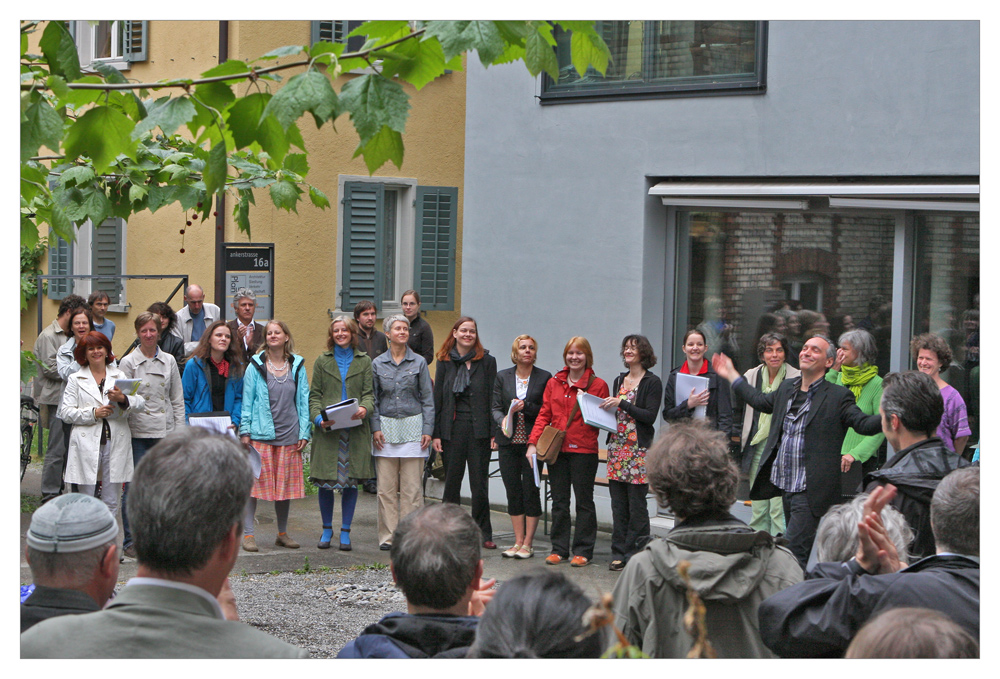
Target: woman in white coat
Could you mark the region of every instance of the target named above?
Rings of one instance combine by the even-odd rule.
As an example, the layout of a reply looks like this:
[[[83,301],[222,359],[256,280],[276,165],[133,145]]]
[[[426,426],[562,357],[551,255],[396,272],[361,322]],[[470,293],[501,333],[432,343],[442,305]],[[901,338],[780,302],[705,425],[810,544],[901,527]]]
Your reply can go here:
[[[113,514],[117,513],[122,483],[131,480],[133,468],[131,434],[128,423],[128,412],[144,410],[144,399],[139,395],[126,396],[113,382],[125,378],[124,373],[109,364],[114,360],[109,340],[101,332],[91,331],[78,340],[74,355],[81,369],[69,377],[60,408],[60,418],[72,428],[68,446],[65,482],[77,484],[81,493],[94,495],[99,471],[101,475],[101,498]]]

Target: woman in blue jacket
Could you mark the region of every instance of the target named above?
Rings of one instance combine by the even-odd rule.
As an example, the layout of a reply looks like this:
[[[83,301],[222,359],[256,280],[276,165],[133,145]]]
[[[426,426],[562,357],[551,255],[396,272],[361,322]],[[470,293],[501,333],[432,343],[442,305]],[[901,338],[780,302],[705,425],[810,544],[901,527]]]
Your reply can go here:
[[[301,546],[286,533],[290,500],[304,497],[303,465],[301,452],[311,436],[311,423],[309,417],[309,399],[310,387],[302,356],[294,354],[293,340],[287,325],[283,321],[271,320],[265,326],[265,349],[251,357],[244,376],[243,405],[239,431],[241,442],[254,448],[261,458],[261,470],[252,490],[244,522],[243,550],[254,552],[258,551],[254,536],[254,516],[258,499],[274,502],[278,533],[274,545],[295,549]]]
[[[231,330],[224,321],[215,321],[203,334],[199,343],[187,361],[188,370],[183,372],[182,383],[186,421],[193,414],[224,411],[229,412],[234,428],[239,428],[241,416],[244,366],[239,352],[232,343]]]

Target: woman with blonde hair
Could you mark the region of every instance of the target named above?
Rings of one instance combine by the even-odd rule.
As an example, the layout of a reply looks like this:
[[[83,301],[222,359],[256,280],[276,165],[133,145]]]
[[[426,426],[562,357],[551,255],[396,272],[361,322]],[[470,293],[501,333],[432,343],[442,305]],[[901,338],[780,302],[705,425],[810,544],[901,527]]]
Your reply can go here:
[[[536,446],[546,426],[551,425],[566,432],[556,462],[547,464],[551,487],[553,520],[551,534],[552,552],[544,561],[549,565],[556,565],[570,559],[571,545],[570,541],[571,521],[569,508],[571,492],[575,495],[576,523],[572,546],[571,566],[585,566],[592,560],[597,528],[597,519],[593,493],[598,463],[598,429],[585,423],[579,410],[573,408],[580,390],[605,400],[609,395],[608,384],[594,374],[592,349],[586,337],[575,336],[568,341],[563,350],[565,365],[546,385],[541,409],[528,440],[526,456],[530,462],[537,454]]]
[[[524,559],[533,557],[533,539],[541,512],[539,490],[534,481],[533,469],[525,457],[529,435],[541,408],[544,390],[552,374],[535,366],[537,343],[531,335],[521,334],[514,339],[511,351],[513,367],[498,372],[493,386],[492,399],[492,416],[499,429],[495,437],[501,475],[506,491],[508,507],[514,533],[514,545],[502,553],[504,557]],[[508,411],[514,421],[508,422]]]
[[[318,488],[318,499],[322,523],[322,534],[317,548],[329,549],[333,534],[332,523],[335,491],[340,491],[342,498],[342,523],[338,545],[341,551],[351,551],[350,531],[358,494],[358,485],[375,474],[372,460],[371,431],[368,416],[374,408],[371,359],[359,346],[358,326],[352,317],[340,314],[330,324],[326,351],[317,358],[314,365],[309,399],[310,415],[316,427],[310,458],[310,482]],[[360,424],[332,430],[333,423],[322,416],[324,407],[355,398],[359,407],[350,419]]]
[[[274,502],[278,533],[274,545],[297,550],[300,545],[286,533],[290,500],[304,497],[302,450],[311,436],[311,424],[309,418],[309,386],[302,356],[295,354],[292,336],[286,323],[272,319],[265,326],[265,348],[252,357],[245,372],[240,429],[240,440],[253,448],[261,457],[261,472],[253,486],[244,521],[243,549],[252,552],[258,551],[254,536],[254,516],[258,499]]]

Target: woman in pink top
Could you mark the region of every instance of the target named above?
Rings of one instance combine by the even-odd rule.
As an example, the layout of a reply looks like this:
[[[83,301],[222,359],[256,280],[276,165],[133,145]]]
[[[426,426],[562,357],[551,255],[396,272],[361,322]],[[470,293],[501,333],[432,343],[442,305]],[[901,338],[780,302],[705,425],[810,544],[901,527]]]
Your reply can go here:
[[[968,422],[966,404],[957,390],[942,379],[940,372],[948,368],[952,357],[951,348],[943,338],[932,333],[926,333],[912,339],[910,349],[919,371],[931,377],[939,388],[944,402],[944,411],[941,422],[937,430],[937,436],[942,439],[948,449],[960,455],[964,450],[971,432]]]

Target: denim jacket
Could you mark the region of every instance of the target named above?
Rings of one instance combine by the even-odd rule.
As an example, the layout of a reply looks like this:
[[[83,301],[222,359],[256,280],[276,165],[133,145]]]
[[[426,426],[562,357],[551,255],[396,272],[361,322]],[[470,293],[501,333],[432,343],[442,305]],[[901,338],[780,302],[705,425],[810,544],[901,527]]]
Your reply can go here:
[[[392,359],[391,350],[380,355],[372,361],[375,407],[371,419],[372,432],[381,431],[380,417],[401,418],[423,414],[422,434],[433,435],[435,413],[432,386],[429,371],[425,359],[408,347],[405,355],[398,365]]]

